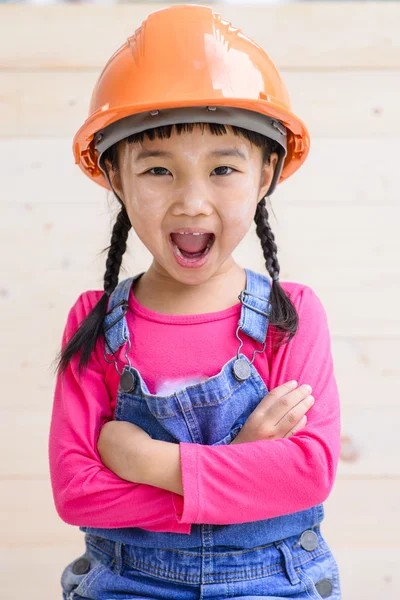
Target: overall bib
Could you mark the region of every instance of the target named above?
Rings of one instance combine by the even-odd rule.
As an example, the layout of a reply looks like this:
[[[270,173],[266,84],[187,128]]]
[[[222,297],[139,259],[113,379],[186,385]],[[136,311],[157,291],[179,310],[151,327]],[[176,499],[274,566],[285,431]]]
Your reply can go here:
[[[61,577],[64,600],[87,598],[98,600],[153,598],[180,600],[211,598],[239,598],[246,600],[261,598],[331,599],[339,600],[341,596],[338,564],[320,530],[320,524],[324,517],[324,506],[319,504],[306,510],[258,521],[223,525],[193,524],[190,534],[148,531],[137,527],[113,528],[79,527],[85,534],[86,552],[65,568]],[[246,289],[239,296],[242,306],[236,335],[240,343],[237,354],[224,365],[218,374],[198,383],[189,385],[167,396],[151,394],[139,371],[131,363],[126,352],[127,362],[121,374],[114,419],[135,423],[155,439],[177,443],[181,441],[209,445],[228,444],[234,439],[249,416],[269,391],[253,364],[255,352],[265,351],[270,308],[270,278],[246,268]],[[125,317],[129,295],[133,281],[141,277],[142,273],[119,282],[110,298],[104,325],[107,350],[112,354],[125,344],[129,347],[129,333]],[[239,330],[264,346],[255,351],[251,361],[239,351],[243,343],[238,334]]]

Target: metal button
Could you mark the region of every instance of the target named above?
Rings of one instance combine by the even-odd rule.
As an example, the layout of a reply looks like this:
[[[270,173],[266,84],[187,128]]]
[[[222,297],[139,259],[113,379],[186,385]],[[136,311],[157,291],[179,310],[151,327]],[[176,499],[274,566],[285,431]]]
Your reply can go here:
[[[300,540],[300,545],[305,549],[308,551],[311,551],[318,547],[318,537],[316,533],[311,530],[307,530],[302,533]]]
[[[89,572],[91,564],[89,559],[85,557],[81,557],[74,562],[72,566],[72,572],[77,575],[85,574],[85,573]]]
[[[238,359],[234,362],[233,369],[234,375],[237,380],[239,381],[243,381],[247,379],[251,375],[251,371],[249,363],[244,359]]]
[[[121,378],[120,379],[120,387],[122,391],[126,392],[130,392],[134,389],[135,385],[135,378],[133,374],[128,370],[125,370],[122,374]]]
[[[333,586],[331,580],[330,580],[326,578],[322,579],[315,584],[315,586],[318,592],[322,598],[326,598],[330,596],[331,595],[333,590]]]

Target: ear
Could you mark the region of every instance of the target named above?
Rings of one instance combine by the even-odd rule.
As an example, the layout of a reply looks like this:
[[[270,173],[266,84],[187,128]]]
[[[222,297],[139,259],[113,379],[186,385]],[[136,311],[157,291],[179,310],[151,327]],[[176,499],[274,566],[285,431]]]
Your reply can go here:
[[[274,173],[279,157],[278,152],[272,152],[270,156],[270,161],[263,164],[260,179],[260,185],[258,202],[264,197],[270,187],[273,177]]]
[[[119,169],[113,170],[111,162],[107,157],[104,161],[104,165],[107,172],[113,188],[122,201],[124,201],[124,194],[122,186],[121,178]]]

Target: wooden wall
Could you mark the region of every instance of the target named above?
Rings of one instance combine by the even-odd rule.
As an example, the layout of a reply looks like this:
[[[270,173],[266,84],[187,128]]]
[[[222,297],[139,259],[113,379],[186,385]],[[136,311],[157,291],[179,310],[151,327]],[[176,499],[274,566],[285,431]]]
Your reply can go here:
[[[321,528],[339,561],[344,600],[396,600],[400,586],[400,476],[399,445],[400,235],[399,177],[400,167],[400,3],[382,2],[305,3],[263,6],[214,5],[215,9],[263,46],[280,69],[291,96],[293,109],[309,126],[313,142],[308,160],[293,177],[279,186],[272,198],[271,222],[278,243],[282,279],[310,284],[323,301],[329,318],[336,373],[342,404],[342,453],[335,487],[325,505],[326,517]],[[151,11],[169,4],[145,4],[105,6],[85,5],[34,6],[0,5],[0,166],[2,187],[1,252],[1,453],[1,599],[47,600],[61,598],[59,579],[63,567],[84,550],[80,530],[62,522],[54,510],[48,473],[47,440],[54,382],[51,364],[59,347],[67,312],[82,290],[102,288],[105,257],[99,252],[108,245],[116,204],[108,193],[88,180],[74,163],[71,139],[86,117],[91,91],[104,63]],[[252,229],[234,255],[240,264],[265,272],[259,241]],[[151,261],[147,251],[132,232],[122,277],[147,268]]]

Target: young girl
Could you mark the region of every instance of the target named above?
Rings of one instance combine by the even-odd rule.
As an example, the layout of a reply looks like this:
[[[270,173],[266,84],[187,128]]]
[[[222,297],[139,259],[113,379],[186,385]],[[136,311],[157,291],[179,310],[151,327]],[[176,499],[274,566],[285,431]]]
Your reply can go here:
[[[277,247],[268,220],[266,198],[306,160],[310,136],[303,122],[291,112],[287,91],[274,64],[259,46],[205,5],[177,5],[153,12],[107,63],[94,89],[88,118],[74,138],[75,161],[90,179],[113,191],[120,208],[110,239],[103,289],[82,292],[69,312],[60,350],[49,440],[50,472],[55,505],[61,519],[85,532],[85,551],[64,567],[61,577],[63,599],[170,599],[341,598],[338,564],[320,530],[325,502],[334,486],[340,446],[340,410],[325,309],[311,287],[297,283],[280,283]],[[148,270],[117,282],[131,226],[154,258]],[[238,265],[231,255],[255,220],[268,275]]]

